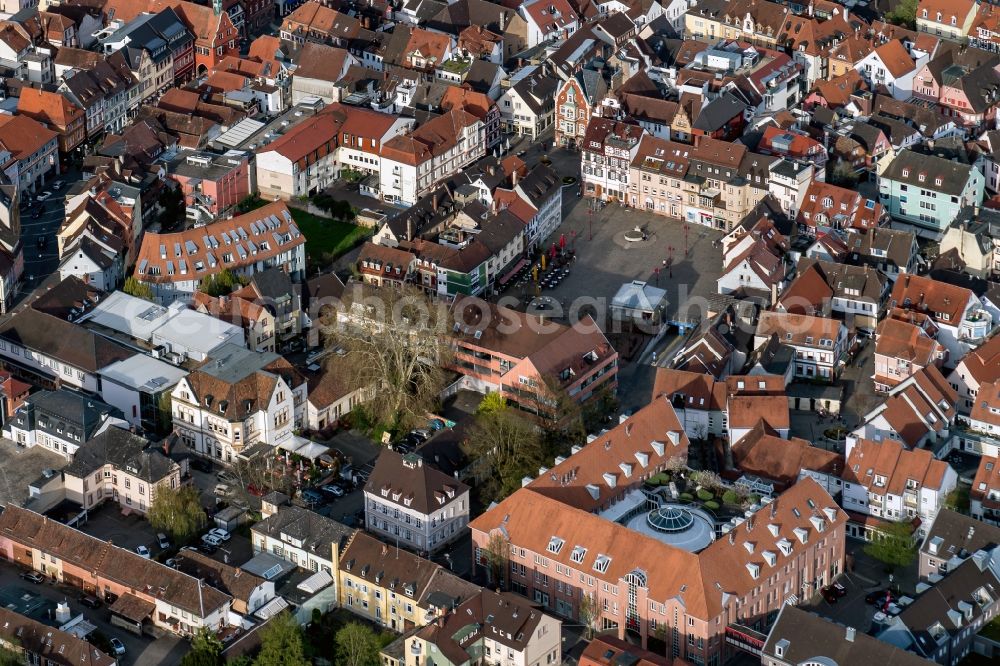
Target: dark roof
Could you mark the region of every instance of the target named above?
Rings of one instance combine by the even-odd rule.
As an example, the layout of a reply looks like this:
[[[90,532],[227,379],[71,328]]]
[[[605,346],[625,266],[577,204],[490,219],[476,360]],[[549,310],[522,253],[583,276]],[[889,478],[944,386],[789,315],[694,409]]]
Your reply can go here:
[[[847,640],[848,628],[790,604],[784,604],[765,644],[763,652],[766,656],[776,656],[776,648],[780,643],[783,650],[782,663],[799,663],[816,661],[817,657],[826,657],[834,663],[843,665],[864,664],[879,664],[883,666],[928,666],[924,659],[867,635],[861,631],[855,631],[852,640]]]
[[[332,545],[336,544],[341,550],[356,530],[306,509],[292,505],[281,507],[278,512],[253,525],[252,530],[256,532],[279,538],[284,534],[301,542],[304,550],[322,553],[332,553]]]
[[[0,636],[8,643],[16,645],[33,655],[37,655],[42,661],[53,666],[112,666],[117,663],[115,658],[106,654],[83,639],[71,634],[41,623],[5,608],[0,608]]]
[[[938,624],[951,638],[979,620],[985,620],[983,609],[972,595],[981,587],[987,586],[994,605],[1000,592],[1000,582],[991,567],[991,558],[1000,558],[1000,548],[995,548],[990,551],[979,551],[945,576],[938,582],[922,593],[898,615],[898,619],[908,628],[916,643],[916,652],[929,658],[939,649],[939,645],[929,631]],[[959,604],[963,602],[969,606],[972,619],[962,618],[959,627],[952,619],[955,613],[960,613]],[[995,560],[992,566],[997,567]]]
[[[81,327],[29,308],[16,314],[0,327],[0,338],[55,359],[61,362],[89,372],[95,372],[115,362],[133,356],[136,352]]]
[[[1000,545],[1000,526],[992,525],[946,508],[941,508],[933,522],[921,547],[921,551],[938,559],[954,557],[966,557],[977,550]],[[932,542],[936,548],[932,552]]]
[[[883,178],[889,179],[926,189],[939,191],[953,195],[961,195],[970,177],[973,167],[931,155],[924,155],[908,150],[904,150],[899,152],[883,174]],[[942,186],[935,185],[938,177],[942,177]],[[924,174],[925,178],[923,182],[919,181],[920,174]],[[907,175],[902,175],[905,169]]]
[[[408,507],[425,515],[433,512],[469,490],[468,486],[424,462],[420,456],[415,454],[402,455],[391,450],[383,450],[377,461],[365,487],[365,492],[400,505]]]
[[[733,95],[727,92],[714,100],[702,109],[693,123],[691,127],[710,133],[719,130],[735,117],[744,113],[747,108],[746,104]]]
[[[475,92],[479,92],[485,94],[489,92],[497,77],[497,73],[501,66],[484,60],[476,59],[472,64],[468,71],[462,85],[467,85]]]
[[[144,438],[118,427],[110,427],[80,446],[71,463],[64,469],[66,473],[78,478],[85,477],[108,463],[150,483],[155,484],[169,475],[176,464],[158,449],[146,449],[150,442]]]
[[[59,389],[54,391],[45,390],[34,393],[15,414],[14,421],[20,429],[27,430],[37,429],[66,440],[71,438],[83,445],[103,422],[107,416],[121,417],[121,411],[91,396],[65,389]]]

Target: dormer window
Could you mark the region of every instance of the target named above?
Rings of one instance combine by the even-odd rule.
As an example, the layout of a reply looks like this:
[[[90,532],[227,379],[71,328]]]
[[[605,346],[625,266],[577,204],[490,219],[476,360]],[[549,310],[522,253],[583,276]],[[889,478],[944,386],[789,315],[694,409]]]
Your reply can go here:
[[[571,561],[578,564],[582,562],[586,554],[587,550],[586,548],[578,545],[573,548],[571,555]]]
[[[902,177],[906,178],[907,177],[909,176],[909,170],[908,168],[904,168],[902,171]]]
[[[749,573],[754,580],[758,579],[760,572],[760,567],[757,563],[749,562],[745,564]]]
[[[558,554],[561,550],[565,543],[565,541],[557,536],[552,536],[547,547],[547,551],[554,554]]]
[[[593,566],[594,570],[602,574],[607,573],[611,560],[609,556],[603,554],[599,554]]]

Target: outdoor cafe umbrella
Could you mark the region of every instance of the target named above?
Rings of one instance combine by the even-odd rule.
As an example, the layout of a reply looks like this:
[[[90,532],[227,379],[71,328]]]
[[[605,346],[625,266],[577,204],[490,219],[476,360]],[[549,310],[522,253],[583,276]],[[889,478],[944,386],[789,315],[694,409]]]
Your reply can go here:
[[[550,249],[550,258],[555,259],[557,252],[556,244],[554,243],[553,243]]]
[[[566,244],[566,239],[565,234],[561,234],[559,242],[559,245],[560,249],[564,249]]]

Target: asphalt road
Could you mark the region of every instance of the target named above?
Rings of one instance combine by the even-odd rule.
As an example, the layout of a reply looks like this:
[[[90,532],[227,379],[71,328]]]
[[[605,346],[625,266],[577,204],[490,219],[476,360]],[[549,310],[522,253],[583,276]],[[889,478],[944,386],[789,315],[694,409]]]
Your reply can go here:
[[[54,180],[42,188],[53,193],[46,201],[36,203],[31,195],[25,194],[21,203],[21,221],[25,266],[22,287],[22,291],[28,292],[58,269],[58,254],[56,235],[65,219],[65,193],[71,184],[77,181],[81,175],[75,169],[59,176],[57,180],[62,182],[61,187],[53,187]],[[37,206],[42,206],[42,214],[37,218],[32,217],[32,212]]]

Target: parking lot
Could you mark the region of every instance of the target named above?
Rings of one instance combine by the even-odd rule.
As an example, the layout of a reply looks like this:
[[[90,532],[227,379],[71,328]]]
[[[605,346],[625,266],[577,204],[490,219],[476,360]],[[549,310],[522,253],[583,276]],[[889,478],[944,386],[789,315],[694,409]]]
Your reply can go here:
[[[110,501],[104,503],[94,510],[89,511],[87,522],[79,527],[82,531],[104,541],[111,541],[114,545],[134,551],[137,546],[146,546],[155,557],[159,551],[155,531],[152,527],[144,518],[137,514],[123,515],[118,504]]]
[[[4,563],[0,568],[0,602],[6,606],[11,603],[15,603],[14,611],[25,612],[36,620],[51,626],[59,626],[54,618],[49,617],[48,611],[62,601],[68,602],[73,618],[82,613],[87,621],[94,625],[105,637],[118,637],[126,647],[126,654],[117,660],[123,666],[134,664],[176,664],[189,649],[187,642],[172,635],[154,639],[148,636],[139,637],[110,624],[107,606],[94,610],[82,606],[78,600],[81,591],[74,588],[49,582],[36,585],[22,579],[20,575],[24,570],[12,564]]]

